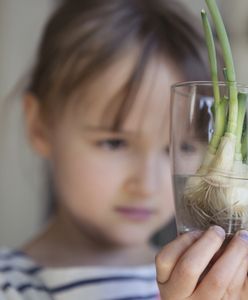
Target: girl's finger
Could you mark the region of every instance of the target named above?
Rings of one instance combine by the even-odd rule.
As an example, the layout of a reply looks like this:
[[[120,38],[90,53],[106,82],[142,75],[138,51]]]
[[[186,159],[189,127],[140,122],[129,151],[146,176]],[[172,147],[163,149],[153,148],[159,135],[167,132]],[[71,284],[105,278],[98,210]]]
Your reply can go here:
[[[234,300],[238,300],[242,299],[241,297],[243,288],[246,280],[247,278],[248,263],[248,259],[246,257],[241,263],[236,274],[233,277],[231,281],[231,283],[228,287],[226,292],[222,300],[227,300],[231,299]],[[247,296],[246,294],[246,298],[247,300]]]
[[[226,249],[216,262],[215,262],[208,273],[199,285],[196,290],[195,295],[199,297],[199,299],[222,299],[226,293],[230,292],[229,286],[232,289],[236,289],[238,285],[242,285],[245,281],[245,276],[243,279],[242,274],[247,273],[247,268],[241,272],[240,277],[235,279],[235,283],[232,282],[233,280],[240,270],[240,265],[247,259],[248,253],[248,232],[244,231],[239,231],[235,236],[228,245]],[[235,287],[231,287],[233,283]]]
[[[247,300],[248,290],[248,276],[247,276],[243,286],[242,294],[240,298],[240,300]]]
[[[185,251],[204,233],[200,231],[194,231],[192,232],[186,233],[178,237],[173,241],[168,244],[160,251],[156,257],[155,261],[156,263],[156,268],[157,278],[158,284],[163,284],[169,279],[170,275],[176,264],[178,260]]]
[[[189,297],[194,291],[201,275],[208,265],[211,260],[215,254],[220,248],[224,240],[225,236],[225,232],[221,227],[217,226],[212,226],[206,231],[200,239],[199,239],[182,255],[173,271],[169,281],[167,283],[164,288],[166,295],[173,295],[174,299],[184,299]],[[209,299],[214,299],[210,297]]]

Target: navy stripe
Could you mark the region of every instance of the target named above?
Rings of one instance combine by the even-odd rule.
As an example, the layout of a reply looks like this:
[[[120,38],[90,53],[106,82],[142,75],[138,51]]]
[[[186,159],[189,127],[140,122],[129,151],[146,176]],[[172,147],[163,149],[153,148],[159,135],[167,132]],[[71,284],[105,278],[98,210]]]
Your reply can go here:
[[[5,291],[9,288],[11,287],[10,283],[6,283],[0,287],[0,290]]]
[[[151,294],[153,295],[141,296],[135,296],[122,298],[106,299],[104,300],[149,300],[158,299],[158,294]]]
[[[159,294],[151,294],[153,295],[141,296],[135,296],[122,298],[108,299],[109,300],[150,300],[157,299],[158,295]],[[20,292],[25,292],[25,290],[30,289],[34,289],[38,291],[43,291],[48,293],[52,292],[50,290],[45,287],[41,286],[36,286],[36,287],[29,284],[27,284],[19,287],[16,289]],[[5,291],[10,288],[11,288],[11,284],[9,283],[7,283],[0,287],[0,290]]]
[[[154,277],[150,277],[144,278],[145,277],[123,276],[118,276],[120,277],[115,277],[97,278],[79,281],[64,285],[52,288],[50,288],[43,286],[37,286],[30,284],[26,284],[15,287],[14,288],[20,292],[23,292],[28,289],[33,289],[39,291],[45,291],[52,294],[59,293],[70,290],[71,289],[80,287],[86,285],[109,282],[124,281],[131,280],[150,281],[154,281]],[[115,299],[118,300],[130,300],[149,299],[154,296],[154,295],[143,298],[134,297],[130,298],[125,298]],[[0,287],[2,289],[0,290],[5,290],[11,287],[11,283],[6,283]]]
[[[3,253],[5,252],[0,252],[0,258],[7,259],[13,258],[16,257],[21,257],[28,258],[26,254],[18,250],[12,250],[14,251]]]
[[[153,281],[156,279],[153,277],[147,277],[127,276],[116,276],[118,277],[113,277],[97,278],[84,280],[78,281],[68,284],[58,287],[54,288],[50,288],[51,293],[59,293],[70,289],[75,288],[86,285],[94,284],[99,283],[103,283],[113,281],[111,282],[131,280],[146,281]]]
[[[13,287],[13,289],[14,289],[22,293],[22,292],[26,292],[24,291],[28,289],[33,289],[39,291],[44,291],[49,293],[50,292],[49,289],[44,286],[35,286],[31,284],[20,285],[19,287],[14,286],[7,282],[7,283],[3,284],[5,285],[0,286],[0,290],[5,291],[10,288]]]
[[[43,268],[39,267],[35,267],[28,269],[24,269],[16,267],[9,266],[5,266],[7,267],[0,268],[0,272],[5,273],[15,271],[23,273],[30,275],[32,275],[38,272]]]
[[[18,289],[19,292],[23,292],[28,289],[34,289],[38,291],[45,291],[49,293],[50,292],[49,289],[44,286],[34,286],[31,284],[24,284],[26,285],[19,286]]]

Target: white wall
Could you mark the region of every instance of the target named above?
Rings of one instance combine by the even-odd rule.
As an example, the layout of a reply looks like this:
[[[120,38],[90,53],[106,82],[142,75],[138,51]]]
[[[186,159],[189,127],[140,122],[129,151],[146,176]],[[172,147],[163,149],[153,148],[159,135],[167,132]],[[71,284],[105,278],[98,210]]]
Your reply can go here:
[[[37,231],[43,219],[43,215],[45,207],[43,201],[44,182],[40,180],[40,175],[37,171],[43,163],[36,159],[23,140],[23,131],[18,126],[21,116],[17,98],[14,111],[8,124],[9,128],[9,135],[4,137],[0,136],[0,149],[2,150],[0,160],[0,245],[16,246],[28,239]],[[0,98],[2,98],[12,89],[14,84],[31,65],[34,57],[34,53],[39,39],[41,30],[46,19],[53,7],[56,1],[50,0],[0,0]],[[247,58],[248,48],[248,4],[247,0],[220,0],[218,1],[222,8],[226,23],[232,35],[232,43],[238,74],[238,80],[244,82],[248,82],[248,62]],[[190,9],[198,15],[202,7],[205,6],[203,0],[180,0],[186,4],[189,5]]]
[[[53,5],[52,5],[54,1],[48,0],[0,0],[0,39],[1,43],[0,50],[0,61],[1,65],[0,72],[1,77],[0,84],[0,97],[4,96],[12,88],[13,82],[16,82],[33,60],[33,55],[40,37],[40,33],[44,23]]]
[[[11,107],[11,113],[6,119],[6,113],[0,115],[0,151],[1,149],[0,163],[0,246],[6,245],[15,247],[31,237],[38,229],[43,219],[45,207],[43,194],[45,182],[41,180],[41,173],[36,170],[41,170],[42,164],[33,154],[31,150],[27,145],[23,129],[20,125],[22,121],[21,116],[20,95],[17,94],[11,104],[7,104]],[[53,6],[53,0],[0,0],[0,99],[2,99],[13,89],[13,85],[21,78],[31,66],[35,55],[34,55],[43,25]],[[8,135],[2,135],[3,131],[3,117],[8,130]]]
[[[226,22],[228,26],[228,32],[230,33],[235,64],[237,69],[237,81],[244,83],[248,83],[248,0],[235,0],[237,1],[229,0],[222,0],[222,8],[224,17]]]
[[[248,83],[248,61],[247,57],[248,49],[248,0],[216,0],[219,6],[227,28],[228,32],[230,36],[231,43],[237,75],[237,81],[244,83]],[[187,4],[190,10],[195,14],[200,16],[200,12],[203,7],[207,12],[207,7],[204,0],[180,0],[182,3]]]

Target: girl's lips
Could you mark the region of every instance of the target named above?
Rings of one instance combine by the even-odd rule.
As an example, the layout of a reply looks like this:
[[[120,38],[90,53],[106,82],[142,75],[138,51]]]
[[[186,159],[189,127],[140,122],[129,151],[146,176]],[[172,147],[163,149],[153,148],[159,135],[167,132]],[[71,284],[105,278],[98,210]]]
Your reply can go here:
[[[123,216],[131,220],[144,221],[148,220],[154,213],[155,215],[155,210],[146,208],[142,208],[124,207],[116,207],[115,210],[116,211]]]

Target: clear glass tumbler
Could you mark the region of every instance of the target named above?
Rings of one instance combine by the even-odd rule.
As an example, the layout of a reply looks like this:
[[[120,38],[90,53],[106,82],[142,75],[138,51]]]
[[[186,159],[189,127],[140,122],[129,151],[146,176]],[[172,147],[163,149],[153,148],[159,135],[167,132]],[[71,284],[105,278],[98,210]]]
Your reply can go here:
[[[237,118],[239,122],[239,134],[228,134],[228,121],[233,113],[229,107],[230,85],[221,82],[214,86],[219,91],[222,115],[218,130],[223,127],[223,134],[218,138],[217,125],[217,108],[213,92],[214,88],[212,82],[182,82],[172,86],[171,91],[171,157],[177,229],[179,234],[197,229],[204,230],[213,225],[218,225],[224,228],[228,236],[232,236],[238,229],[248,229],[248,178],[247,137],[247,100],[248,86],[234,85],[238,98],[238,109]],[[215,144],[215,148],[211,145]]]

